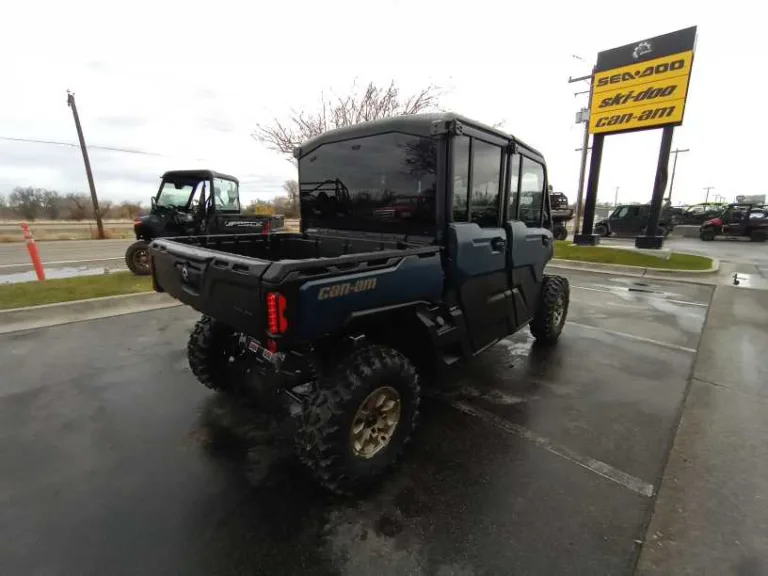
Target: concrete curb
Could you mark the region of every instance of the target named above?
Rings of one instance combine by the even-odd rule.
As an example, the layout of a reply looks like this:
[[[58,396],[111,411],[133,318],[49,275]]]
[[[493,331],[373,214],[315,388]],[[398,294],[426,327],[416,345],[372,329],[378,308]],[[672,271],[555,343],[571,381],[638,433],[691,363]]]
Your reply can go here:
[[[602,265],[606,268],[589,267],[582,262],[562,260],[552,260],[548,266],[554,270],[589,272],[609,276],[623,276],[653,280],[671,281],[689,284],[713,286],[719,284],[720,274],[714,274],[715,270],[707,271],[703,274],[695,274],[687,275],[682,271],[671,271],[667,270],[657,271],[640,267],[636,267],[613,265]]]
[[[153,292],[142,293],[96,298],[6,310],[0,311],[0,334],[64,324],[81,321],[178,306],[183,304],[167,295]]]
[[[673,270],[664,268],[646,267],[631,266],[625,265],[596,263],[570,260],[564,259],[551,259],[551,265],[563,268],[569,268],[581,270],[623,273],[630,272],[644,274],[647,272],[659,273],[658,272],[669,274],[673,277],[676,275],[688,275],[709,274],[714,273],[719,271],[720,264],[719,260],[712,258],[713,264],[711,268],[704,270]]]

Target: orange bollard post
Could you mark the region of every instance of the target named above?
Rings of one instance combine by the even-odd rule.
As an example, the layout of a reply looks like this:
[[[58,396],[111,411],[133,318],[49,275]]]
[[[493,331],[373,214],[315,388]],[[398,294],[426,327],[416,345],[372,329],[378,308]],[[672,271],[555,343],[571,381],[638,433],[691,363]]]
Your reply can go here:
[[[45,275],[43,265],[36,244],[29,227],[26,222],[22,222],[21,225],[28,251],[36,272],[37,277],[39,281],[45,281]]]

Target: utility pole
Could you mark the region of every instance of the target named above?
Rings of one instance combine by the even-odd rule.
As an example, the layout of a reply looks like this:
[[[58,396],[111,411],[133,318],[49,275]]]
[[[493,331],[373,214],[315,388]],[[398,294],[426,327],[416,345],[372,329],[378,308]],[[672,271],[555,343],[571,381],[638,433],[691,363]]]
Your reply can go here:
[[[667,198],[667,202],[671,204],[671,200],[672,192],[675,176],[677,161],[679,153],[685,153],[690,151],[690,149],[676,149],[672,152],[674,155],[673,170],[672,172],[669,190]]]
[[[86,173],[90,190],[97,227],[99,239],[104,239],[105,235],[94,182],[91,167],[85,142],[76,106],[74,93],[67,91],[67,101],[68,105],[72,110],[75,124],[84,161]]]
[[[580,225],[580,215],[582,204],[586,167],[589,146],[589,117],[591,105],[592,93],[592,81],[594,70],[593,68],[593,73],[589,75],[576,78],[569,78],[568,82],[572,83],[580,81],[589,81],[590,85],[589,96],[586,108],[582,108],[577,119],[584,124],[583,143],[582,141],[580,168],[577,198],[576,203],[576,212],[574,226],[574,236],[579,233]],[[580,92],[575,95],[584,93]]]
[[[615,190],[614,204],[614,208],[618,205],[618,201],[619,187],[618,185]]]
[[[707,186],[709,187],[704,187],[705,192],[706,190],[705,203],[708,202],[708,201],[710,190],[716,188],[713,186]]]

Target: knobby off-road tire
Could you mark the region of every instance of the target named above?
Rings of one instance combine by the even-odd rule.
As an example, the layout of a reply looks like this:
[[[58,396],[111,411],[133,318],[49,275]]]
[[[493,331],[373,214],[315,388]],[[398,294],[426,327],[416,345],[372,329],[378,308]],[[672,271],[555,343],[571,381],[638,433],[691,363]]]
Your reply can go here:
[[[207,316],[203,316],[196,324],[192,331],[188,342],[187,351],[188,362],[192,372],[201,383],[210,389],[224,391],[233,391],[237,383],[230,368],[230,358],[237,353],[234,346],[237,336],[232,328]]]
[[[148,243],[142,240],[140,240],[133,243],[126,251],[125,258],[126,264],[130,271],[137,275],[149,275],[151,271],[149,263],[149,247]]]
[[[750,234],[750,240],[754,242],[765,242],[767,235],[766,230],[760,229],[755,229]]]
[[[715,230],[707,229],[703,230],[700,230],[700,239],[704,241],[712,241],[716,238],[716,234]]]
[[[608,229],[605,225],[596,225],[594,228],[594,234],[595,234],[601,237],[607,237],[610,235]]]
[[[568,279],[558,276],[545,276],[542,286],[538,309],[530,325],[531,332],[538,342],[546,344],[554,344],[560,335],[567,316],[570,292]]]
[[[368,346],[355,350],[344,359],[328,377],[321,379],[318,388],[310,398],[303,415],[296,439],[299,456],[315,478],[324,488],[341,495],[353,494],[370,486],[398,461],[415,428],[420,402],[420,388],[417,373],[412,363],[397,350],[380,346]],[[389,440],[372,455],[363,455],[356,441],[355,430],[359,430],[360,411],[376,404],[377,396],[383,394],[389,400],[380,407],[387,410],[398,409],[397,423],[389,433]],[[390,406],[393,397],[398,399],[400,405]]]
[[[553,235],[556,240],[566,240],[568,233],[566,226],[562,225],[563,226],[558,226],[554,227],[553,231]]]

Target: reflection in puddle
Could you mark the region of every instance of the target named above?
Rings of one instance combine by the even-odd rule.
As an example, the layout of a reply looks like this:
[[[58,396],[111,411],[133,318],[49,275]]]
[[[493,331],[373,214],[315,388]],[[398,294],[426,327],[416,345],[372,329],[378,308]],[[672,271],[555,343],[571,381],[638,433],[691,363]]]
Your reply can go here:
[[[95,268],[84,266],[79,267],[65,267],[49,268],[45,270],[46,279],[53,279],[68,278],[80,276],[88,276],[108,274],[119,269],[99,268]],[[28,282],[37,280],[36,274],[34,270],[29,271],[9,274],[0,274],[0,284],[6,284]]]

